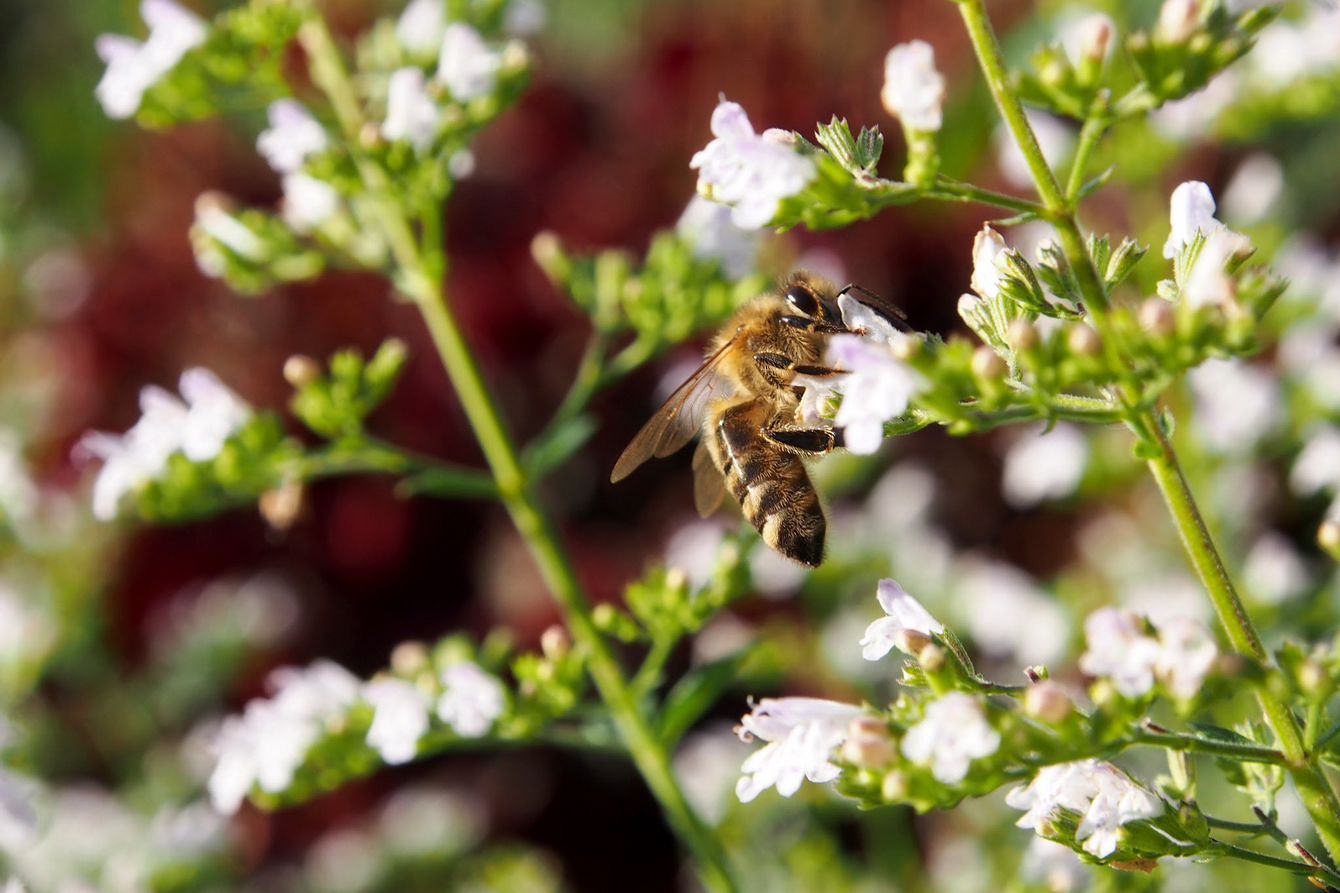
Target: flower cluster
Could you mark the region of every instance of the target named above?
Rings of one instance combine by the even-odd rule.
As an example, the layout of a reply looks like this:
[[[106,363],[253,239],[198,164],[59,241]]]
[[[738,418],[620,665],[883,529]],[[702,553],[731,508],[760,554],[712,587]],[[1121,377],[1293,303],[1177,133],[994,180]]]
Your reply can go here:
[[[107,34],[99,36],[96,42],[97,54],[108,66],[94,91],[107,116],[116,119],[130,118],[138,110],[144,93],[177,65],[185,54],[205,41],[208,31],[206,23],[171,0],[141,0],[141,16],[150,29],[147,39],[142,42],[121,35]]]
[[[738,103],[723,101],[714,109],[711,119],[711,132],[715,138],[691,158],[690,167],[699,171],[698,192],[713,200],[734,205],[732,218],[737,226],[747,229],[757,229],[769,223],[776,214],[780,202],[801,192],[815,175],[814,163],[796,151],[791,133],[773,128],[757,135],[744,110]]]
[[[309,753],[325,734],[342,731],[351,724],[351,712],[365,704],[372,712],[363,739],[389,765],[413,760],[435,717],[458,737],[471,738],[486,736],[507,710],[508,698],[502,683],[470,660],[447,664],[430,684],[392,676],[378,677],[364,683],[330,661],[317,661],[306,669],[280,668],[269,676],[273,697],[251,701],[241,715],[225,719],[216,743],[216,764],[209,780],[209,792],[217,810],[234,813],[253,786],[268,794],[282,794],[293,785],[296,774],[309,758]]]
[[[1063,811],[1079,816],[1079,824],[1074,836],[1077,841],[1083,841],[1083,849],[1100,860],[1111,855],[1117,850],[1122,826],[1130,822],[1156,817],[1165,810],[1158,798],[1110,763],[1089,759],[1043,767],[1028,785],[1013,789],[1005,801],[1012,807],[1027,811],[1016,823],[1019,827],[1035,829],[1044,838],[1052,831],[1050,821]]]
[[[1171,617],[1155,627],[1128,611],[1109,607],[1093,612],[1085,622],[1086,650],[1080,657],[1079,666],[1087,674],[1109,680],[1118,693],[1128,698],[1138,698],[1148,693],[1157,681],[1176,698],[1189,699],[1196,696],[1218,657],[1218,649],[1210,633],[1199,621],[1185,617]]]
[[[251,408],[207,369],[191,368],[182,373],[179,383],[181,398],[155,386],[144,387],[140,394],[141,418],[122,436],[92,431],[80,441],[80,450],[104,460],[93,489],[93,514],[100,520],[111,520],[116,516],[121,498],[143,483],[163,475],[172,454],[180,453],[193,462],[206,462],[217,456],[230,436],[246,422],[251,414]]]

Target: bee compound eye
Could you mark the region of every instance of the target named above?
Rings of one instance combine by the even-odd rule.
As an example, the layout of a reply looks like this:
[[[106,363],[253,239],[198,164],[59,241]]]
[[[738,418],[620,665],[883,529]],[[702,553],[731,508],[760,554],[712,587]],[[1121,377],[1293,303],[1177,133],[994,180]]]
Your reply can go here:
[[[785,298],[789,304],[808,316],[814,316],[818,311],[818,302],[810,290],[802,286],[795,285],[788,288],[785,294]]]

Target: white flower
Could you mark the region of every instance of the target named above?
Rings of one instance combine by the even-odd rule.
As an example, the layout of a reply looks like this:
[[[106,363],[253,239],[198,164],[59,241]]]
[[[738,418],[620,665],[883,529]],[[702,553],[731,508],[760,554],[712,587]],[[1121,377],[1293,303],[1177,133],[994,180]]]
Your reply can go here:
[[[905,631],[914,631],[929,636],[944,633],[945,628],[919,602],[892,579],[884,579],[878,582],[877,599],[887,616],[874,621],[868,626],[860,643],[863,648],[862,656],[867,660],[878,660],[885,656],[891,649],[900,645],[900,638]]]
[[[1164,810],[1159,800],[1110,763],[1091,759],[1043,767],[1027,786],[1013,789],[1006,797],[1007,805],[1027,811],[1015,824],[1025,828],[1037,828],[1060,808],[1081,816],[1075,839],[1085,841],[1083,849],[1098,858],[1106,858],[1117,849],[1119,827],[1128,822],[1157,816]]]
[[[388,79],[387,112],[381,129],[384,136],[390,140],[405,139],[419,152],[423,152],[430,146],[437,134],[440,122],[440,110],[427,91],[423,71],[416,67],[405,67],[394,71]]]
[[[477,164],[477,160],[473,152],[469,149],[459,149],[449,157],[447,164],[448,172],[453,179],[458,181],[469,178],[475,171]]]
[[[282,215],[286,223],[297,232],[302,233],[319,227],[335,215],[340,209],[340,195],[329,183],[297,171],[286,175],[282,179],[283,194]]]
[[[998,296],[1000,287],[1001,273],[996,261],[1008,250],[1005,240],[990,225],[984,225],[975,237],[972,251],[973,269],[970,286],[973,292],[983,299],[991,300]]]
[[[261,261],[266,255],[265,245],[258,236],[229,209],[227,201],[215,193],[207,192],[199,196],[195,204],[195,224],[208,236],[232,252],[248,260]],[[204,271],[209,274],[218,275],[208,269]]]
[[[1020,865],[1020,875],[1025,880],[1039,885],[1052,893],[1068,893],[1089,888],[1091,872],[1073,850],[1061,843],[1039,836],[1033,836]]]
[[[374,718],[366,736],[367,744],[379,752],[386,763],[394,765],[409,762],[416,754],[419,741],[429,728],[429,697],[415,685],[403,679],[387,677],[373,680],[362,688],[362,698],[374,707]]]
[[[1038,110],[1027,109],[1025,114],[1044,157],[1050,167],[1055,170],[1065,161],[1074,143],[1074,133],[1063,119]],[[1017,187],[1024,188],[1031,187],[1034,182],[1031,169],[1008,128],[999,125],[993,133],[997,164],[1002,174],[1008,182]]]
[[[1285,184],[1283,168],[1278,159],[1265,152],[1258,151],[1251,154],[1239,165],[1223,194],[1223,208],[1229,219],[1241,223],[1248,224],[1258,222],[1266,217],[1282,195]]]
[[[1274,604],[1278,604],[1301,595],[1309,586],[1310,576],[1307,565],[1287,537],[1276,531],[1268,531],[1257,539],[1248,552],[1243,567],[1243,579],[1247,589],[1263,600]]]
[[[1075,492],[1082,478],[1088,454],[1088,441],[1077,426],[1059,422],[1049,431],[1039,429],[1016,440],[1005,456],[1002,481],[1002,490],[1008,503],[1015,508],[1027,508],[1047,500],[1067,497]]]
[[[1211,359],[1187,373],[1195,403],[1194,423],[1206,447],[1215,453],[1228,455],[1248,453],[1263,439],[1274,432],[1284,422],[1279,382],[1261,366],[1234,359]]]
[[[967,630],[976,644],[988,653],[1026,664],[1048,664],[1063,657],[1070,632],[1070,622],[1066,612],[1055,599],[1040,589],[1033,579],[1016,568],[999,562],[964,561],[956,569],[957,585],[955,593]]]
[[[500,52],[490,49],[478,32],[469,25],[462,23],[452,23],[446,27],[443,35],[436,79],[446,86],[456,101],[466,103],[487,94],[493,89],[502,57]]]
[[[1155,680],[1155,667],[1160,658],[1161,650],[1157,641],[1146,635],[1138,617],[1130,612],[1106,606],[1090,614],[1084,624],[1087,647],[1079,660],[1079,669],[1092,676],[1109,678],[1119,693],[1132,698],[1139,697],[1151,689]]]
[[[1170,198],[1170,232],[1162,251],[1165,258],[1172,258],[1199,233],[1207,237],[1215,232],[1226,228],[1222,222],[1215,218],[1216,204],[1212,193],[1207,184],[1200,181],[1187,181],[1176,187]]]
[[[1224,267],[1233,257],[1246,257],[1252,250],[1250,238],[1222,227],[1207,236],[1188,274],[1180,297],[1191,307],[1226,306],[1236,298],[1236,282]]]
[[[742,774],[736,786],[736,795],[741,802],[750,802],[765,789],[775,786],[781,796],[792,797],[806,777],[815,784],[835,780],[841,770],[829,760],[833,752],[845,741],[851,721],[862,714],[861,707],[822,699],[799,697],[782,698],[766,698],[753,705],[751,713],[743,717],[737,733],[745,743],[757,738],[770,743],[748,757],[741,768]]]
[[[81,453],[101,458],[104,464],[93,485],[93,513],[98,520],[109,521],[116,517],[119,500],[127,493],[149,480],[156,478],[165,470],[169,456],[180,448],[182,431],[188,409],[177,397],[158,387],[148,386],[140,391],[141,418],[122,436],[91,431],[82,438],[78,448]]]
[[[273,698],[252,700],[241,715],[225,719],[215,744],[216,762],[207,785],[214,808],[223,813],[235,812],[253,784],[272,794],[287,789],[311,746],[317,741],[329,720],[342,716],[356,702],[359,692],[359,681],[340,666],[320,659],[305,669],[286,667],[273,671],[266,682],[275,690]]]
[[[1196,619],[1185,617],[1174,617],[1157,626],[1159,650],[1155,671],[1159,679],[1175,697],[1189,699],[1196,695],[1218,656],[1218,650],[1210,631]]]
[[[891,115],[900,119],[907,128],[916,131],[938,131],[942,123],[941,107],[945,91],[944,79],[934,66],[934,51],[930,44],[920,40],[894,46],[886,55],[884,81],[880,96],[886,109]]]
[[[1309,433],[1303,448],[1294,462],[1289,478],[1291,488],[1296,494],[1307,495],[1326,490],[1340,490],[1340,429],[1328,424],[1317,427]]]
[[[325,149],[328,144],[328,137],[324,129],[302,103],[289,97],[272,102],[267,113],[270,126],[259,134],[257,141],[257,149],[266,159],[273,169],[281,173],[292,173],[300,169],[306,158]]]
[[[507,33],[522,36],[531,36],[542,30],[547,20],[547,12],[541,0],[510,0],[504,15],[503,28]]]
[[[783,141],[756,134],[744,110],[736,103],[723,101],[712,111],[711,130],[715,139],[692,157],[690,167],[699,171],[698,190],[714,200],[734,205],[732,217],[737,226],[747,229],[757,229],[767,224],[775,214],[780,200],[798,194],[815,175],[814,164]]]
[[[760,234],[755,230],[742,229],[734,223],[732,211],[729,207],[696,195],[689,202],[676,224],[676,233],[689,244],[694,257],[701,259],[715,259],[719,261],[727,278],[738,279],[757,266],[755,260],[761,241]]]
[[[188,459],[195,462],[209,461],[216,457],[226,442],[251,416],[251,409],[244,401],[222,383],[214,373],[204,368],[196,367],[183,371],[179,381],[179,390],[189,407],[181,428],[181,450]]]
[[[105,34],[98,37],[94,46],[98,54],[108,67],[95,89],[95,94],[107,115],[115,119],[128,118],[138,110],[144,93],[173,68],[187,52],[205,41],[209,29],[204,21],[170,0],[143,0],[140,7],[142,17],[151,30],[143,44],[125,36]]]
[[[436,703],[436,712],[440,719],[450,725],[459,736],[470,738],[481,737],[488,733],[495,721],[504,714],[506,703],[505,692],[500,681],[469,661],[450,665],[442,671],[443,692]]]
[[[885,422],[900,416],[906,411],[911,397],[923,384],[921,376],[906,363],[898,359],[887,345],[880,344],[861,335],[835,335],[830,340],[825,356],[831,366],[846,373],[838,384],[843,400],[834,419],[835,425],[843,429],[846,447],[856,454],[874,453],[882,442]]]
[[[440,49],[443,35],[446,25],[446,18],[443,0],[411,0],[397,21],[395,28],[396,38],[405,49],[415,55],[427,55]]]
[[[995,754],[1001,742],[1000,734],[989,724],[978,699],[964,692],[951,691],[926,705],[923,719],[908,729],[901,742],[900,749],[904,756],[918,764],[929,764],[934,778],[945,784],[956,784],[966,777],[971,760]]]

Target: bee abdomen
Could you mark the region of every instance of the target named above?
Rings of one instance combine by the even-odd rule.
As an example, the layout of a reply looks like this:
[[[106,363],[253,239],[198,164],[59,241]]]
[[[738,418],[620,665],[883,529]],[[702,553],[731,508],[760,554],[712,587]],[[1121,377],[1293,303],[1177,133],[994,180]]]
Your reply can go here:
[[[712,433],[711,452],[726,479],[729,490],[739,503],[745,516],[758,531],[767,545],[787,557],[812,567],[822,561],[826,523],[817,495],[800,458],[760,434],[767,408],[756,400],[731,407],[722,413]]]

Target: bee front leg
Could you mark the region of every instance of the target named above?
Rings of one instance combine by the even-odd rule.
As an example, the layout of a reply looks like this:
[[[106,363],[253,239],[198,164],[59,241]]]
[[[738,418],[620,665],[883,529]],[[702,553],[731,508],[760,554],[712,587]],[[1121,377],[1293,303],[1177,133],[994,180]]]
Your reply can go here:
[[[840,373],[842,370],[819,365],[807,364],[798,364],[782,354],[765,352],[754,354],[753,359],[762,366],[768,367],[801,375],[816,377],[823,377]]]
[[[825,322],[809,317],[798,315],[787,315],[780,317],[780,322],[788,326],[806,331],[824,334],[850,334],[851,330],[842,325]]]
[[[846,446],[841,429],[819,428],[799,428],[769,427],[762,430],[763,435],[770,440],[793,452],[817,455],[825,454],[836,448]]]

